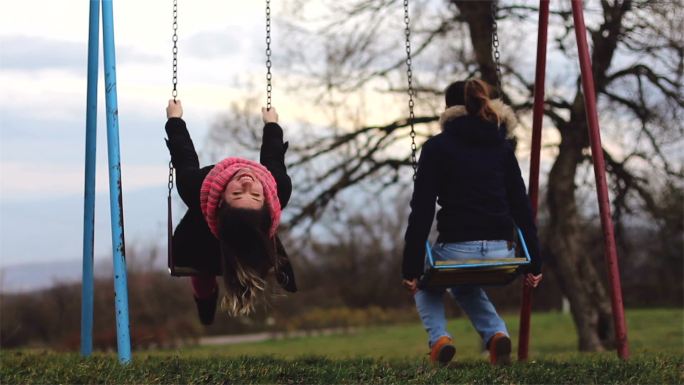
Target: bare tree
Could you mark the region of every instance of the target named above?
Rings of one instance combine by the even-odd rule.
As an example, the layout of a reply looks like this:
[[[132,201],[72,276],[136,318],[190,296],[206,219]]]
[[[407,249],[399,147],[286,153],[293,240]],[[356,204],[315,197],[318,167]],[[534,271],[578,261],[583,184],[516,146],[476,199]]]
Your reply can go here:
[[[410,160],[407,119],[403,11],[400,2],[385,0],[360,0],[352,2],[313,2],[301,0],[289,2],[288,38],[291,43],[287,53],[291,83],[288,90],[316,102],[317,112],[329,118],[327,124],[308,124],[292,138],[290,165],[295,177],[294,212],[288,220],[293,227],[313,222],[346,192],[380,194],[387,185],[410,182]],[[663,227],[671,223],[658,196],[659,191],[671,191],[680,198],[684,176],[681,146],[684,137],[682,83],[684,48],[682,1],[642,0],[589,0],[585,6],[592,50],[591,56],[599,106],[606,161],[613,195],[613,210],[618,231],[623,222],[639,214]],[[593,221],[592,181],[581,178],[590,167],[589,143],[574,40],[570,2],[553,2],[551,13],[550,79],[545,106],[547,121],[555,130],[548,135],[545,155],[554,160],[547,175],[544,250],[564,293],[570,301],[582,351],[595,351],[611,346],[613,337],[610,303],[603,277],[582,248],[587,223]],[[438,130],[436,123],[442,105],[441,92],[449,82],[475,74],[496,85],[496,69],[491,52],[493,21],[491,1],[417,0],[412,4],[411,38],[417,99],[416,127],[418,147]],[[524,120],[530,116],[533,96],[533,46],[527,36],[536,36],[536,8],[528,2],[498,1],[499,32],[502,42],[503,96]],[[306,11],[312,6],[318,10],[312,15]]]
[[[654,200],[654,189],[648,184],[673,178],[682,179],[682,173],[674,171],[669,159],[664,153],[668,145],[665,141],[674,134],[679,138],[684,127],[681,123],[681,109],[684,104],[681,94],[681,78],[682,40],[673,40],[675,29],[653,28],[678,19],[670,19],[673,5],[661,2],[642,2],[638,5],[627,1],[601,2],[602,22],[590,30],[592,45],[592,63],[596,89],[603,112],[613,110],[630,117],[628,122],[603,121],[606,131],[616,130],[635,138],[622,143],[624,147],[616,151],[604,150],[615,193],[614,206],[618,227],[624,211],[635,205],[641,205],[654,216],[659,212]],[[569,298],[578,330],[580,350],[597,350],[611,345],[614,334],[612,328],[610,303],[604,281],[593,264],[589,262],[580,248],[584,218],[576,199],[576,177],[579,168],[588,163],[587,149],[589,144],[582,93],[578,86],[571,99],[557,94],[547,103],[546,113],[561,136],[558,153],[548,177],[547,196],[549,215],[549,225],[546,242],[552,268],[556,271],[564,294]],[[569,50],[566,37],[556,40],[561,51]],[[566,30],[572,28],[569,17],[564,16]],[[680,62],[679,68],[670,66],[673,59]],[[674,121],[665,124],[668,117],[679,117]],[[648,144],[642,138],[649,138]]]

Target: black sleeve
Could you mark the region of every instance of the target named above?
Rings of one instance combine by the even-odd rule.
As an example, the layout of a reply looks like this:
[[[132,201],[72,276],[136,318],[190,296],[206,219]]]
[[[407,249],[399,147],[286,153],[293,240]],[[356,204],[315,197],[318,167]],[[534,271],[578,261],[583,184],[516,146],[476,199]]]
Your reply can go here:
[[[506,159],[506,186],[508,201],[512,216],[516,225],[522,230],[531,259],[531,265],[529,271],[535,275],[541,273],[542,259],[540,253],[539,243],[537,229],[533,219],[530,202],[526,192],[525,186],[518,163],[512,148],[508,147]]]
[[[200,189],[208,170],[199,168],[199,160],[185,123],[181,118],[170,118],[167,122],[165,127],[168,138],[166,144],[170,152],[172,164],[176,172],[176,186],[179,194],[186,205],[191,208],[199,208],[200,203],[199,198]]]
[[[429,139],[423,146],[420,157],[417,175],[414,185],[413,195],[410,203],[411,211],[405,236],[405,246],[403,255],[402,272],[403,278],[408,279],[419,278],[423,271],[425,256],[425,246],[434,218],[438,186],[438,180],[437,176],[438,166],[436,149]]]
[[[289,201],[291,195],[292,189],[291,179],[288,175],[284,160],[285,153],[288,147],[288,143],[283,141],[283,129],[276,123],[268,123],[264,125],[260,154],[260,163],[266,167],[272,174],[277,184],[278,196],[282,209],[286,206]]]
[[[185,123],[183,119],[179,118],[170,118],[167,122],[165,128],[167,135],[166,144],[170,152],[173,165],[175,169],[192,168],[199,168],[199,160]]]

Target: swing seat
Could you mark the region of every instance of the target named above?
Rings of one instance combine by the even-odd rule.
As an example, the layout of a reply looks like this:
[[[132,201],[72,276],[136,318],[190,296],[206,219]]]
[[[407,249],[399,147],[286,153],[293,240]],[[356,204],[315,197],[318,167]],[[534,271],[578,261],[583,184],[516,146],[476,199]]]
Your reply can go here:
[[[198,270],[189,266],[175,266],[171,264],[168,267],[170,275],[174,277],[181,277],[196,276],[202,273]],[[219,273],[215,275],[220,275]]]
[[[417,285],[422,289],[429,288],[445,288],[457,285],[505,285],[513,281],[522,270],[530,264],[531,259],[524,238],[520,229],[516,227],[519,243],[518,251],[524,256],[512,258],[491,259],[446,260],[440,261],[434,260],[430,244],[426,241],[427,266]]]
[[[203,275],[210,275],[221,276],[220,265],[215,266],[209,270],[200,270],[197,266],[193,266],[192,260],[185,259],[172,255],[170,250],[167,262],[168,270],[171,276],[176,277],[183,277]]]

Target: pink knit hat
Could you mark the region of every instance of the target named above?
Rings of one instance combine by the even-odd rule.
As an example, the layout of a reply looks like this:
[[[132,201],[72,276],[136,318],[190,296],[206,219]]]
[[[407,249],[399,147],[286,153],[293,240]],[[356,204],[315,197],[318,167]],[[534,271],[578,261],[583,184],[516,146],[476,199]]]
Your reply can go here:
[[[261,184],[263,185],[265,202],[269,206],[272,223],[269,232],[269,238],[273,238],[275,234],[280,221],[281,211],[281,207],[277,192],[277,185],[271,173],[261,164],[243,158],[229,157],[216,164],[212,170],[206,176],[202,184],[200,192],[200,203],[202,212],[212,233],[218,238],[218,228],[217,213],[219,205],[222,200],[222,195],[230,180],[240,169],[248,168],[254,173]]]

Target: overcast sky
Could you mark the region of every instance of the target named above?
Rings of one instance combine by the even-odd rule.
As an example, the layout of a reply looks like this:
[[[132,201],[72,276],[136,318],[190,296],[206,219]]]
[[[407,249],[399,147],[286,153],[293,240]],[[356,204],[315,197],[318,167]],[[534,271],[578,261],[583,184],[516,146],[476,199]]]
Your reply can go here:
[[[28,1],[4,3],[0,20],[0,155],[0,267],[19,263],[79,258],[81,248],[88,23],[89,2]],[[159,0],[143,1],[120,0],[114,2],[117,79],[124,199],[126,210],[126,240],[135,240],[156,232],[163,222],[168,153],[163,141],[166,103],[171,92],[172,2]],[[219,115],[249,91],[240,85],[251,80],[260,87],[264,73],[264,11],[262,1],[211,1],[193,2],[180,0],[179,5],[179,97],[183,100],[186,119],[197,142]],[[98,125],[97,188],[98,198],[96,251],[104,255],[110,248],[107,197],[108,186],[103,74],[100,68]],[[279,39],[278,30],[274,23],[273,42],[276,55]],[[281,119],[288,119],[288,108],[282,108]],[[156,209],[141,216],[140,211],[152,206]],[[273,5],[273,17],[279,14],[278,4]],[[276,88],[274,104],[280,100]],[[277,56],[273,71],[277,76]]]
[[[33,262],[72,260],[81,258],[88,22],[89,1],[40,1],[6,2],[0,15],[0,213],[0,267]],[[172,2],[168,0],[115,0],[114,9],[118,99],[126,234],[126,244],[163,240],[166,217],[165,198],[169,156],[163,140],[166,104],[171,92]],[[183,100],[186,120],[196,143],[201,148],[205,133],[230,106],[248,96],[260,95],[265,98],[265,10],[263,1],[179,1],[179,98]],[[272,5],[273,41],[274,103],[287,129],[304,120],[310,125],[327,124],[328,120],[308,104],[305,88],[290,93],[278,83],[285,75],[287,64],[283,63],[282,2],[276,1]],[[100,59],[97,167],[96,259],[111,255],[103,76]],[[388,96],[363,98],[367,124],[385,124],[388,116],[403,116],[406,106],[403,98],[387,103]],[[525,33],[502,21],[500,28],[508,31],[505,56],[516,49],[534,49],[535,35],[530,33],[514,40],[513,35]],[[562,79],[575,78],[576,66],[558,65],[550,54],[548,83],[553,83],[559,72]],[[396,34],[397,53],[403,54],[403,31],[400,27]],[[527,71],[533,73],[533,55],[521,55]],[[396,9],[397,27],[402,23],[401,10]],[[414,61],[416,66],[425,65],[427,58]],[[381,101],[392,107],[375,108]],[[520,148],[526,149],[524,136]]]
[[[77,259],[81,257],[88,20],[88,1],[71,2],[31,1],[7,3],[0,17],[0,118],[0,267],[17,264]],[[114,5],[117,81],[126,235],[126,243],[163,239],[166,212],[165,205],[168,153],[163,141],[166,104],[171,92],[172,2],[157,0],[142,1],[116,0]],[[248,96],[263,95],[265,87],[265,10],[263,1],[195,1],[179,0],[179,98],[183,100],[186,121],[199,149],[209,127],[234,103]],[[274,103],[286,127],[296,127],[295,122],[305,120],[309,124],[328,124],[328,118],[307,107],[306,89],[289,92],[278,85],[287,70],[282,58],[284,42],[281,28],[282,2],[272,2],[273,40]],[[103,75],[100,69],[97,162],[96,259],[111,255],[108,198],[108,185]],[[403,116],[405,101],[401,98],[388,103],[385,95],[362,100],[366,121],[370,124],[386,123],[387,116]],[[403,54],[402,10],[399,6],[396,11],[398,29],[395,37],[399,55]],[[315,13],[319,5],[315,3],[306,10]],[[417,59],[416,66],[428,63]],[[383,108],[374,107],[384,101]]]

